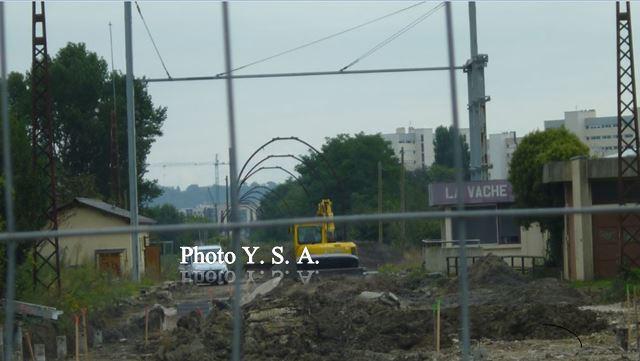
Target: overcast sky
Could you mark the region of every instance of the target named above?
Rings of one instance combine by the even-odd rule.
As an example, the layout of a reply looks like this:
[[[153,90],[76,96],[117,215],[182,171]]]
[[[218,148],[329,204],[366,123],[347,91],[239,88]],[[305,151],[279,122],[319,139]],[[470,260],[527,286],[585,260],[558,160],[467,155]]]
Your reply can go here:
[[[482,2],[477,5],[479,51],[490,56],[486,74],[486,94],[492,97],[487,106],[487,125],[489,133],[516,130],[519,136],[543,127],[543,120],[561,118],[566,110],[594,108],[599,115],[613,115],[615,111],[615,8],[613,2]],[[392,132],[399,126],[432,127],[451,123],[447,72],[414,73],[241,80],[235,81],[239,155],[241,162],[258,146],[276,136],[297,136],[319,147],[325,138],[341,133],[364,133]],[[307,2],[233,2],[230,7],[234,66],[238,66],[361,23],[410,5],[416,2]],[[228,137],[224,81],[149,84],[154,104],[168,107],[168,117],[163,128],[164,135],[154,145],[148,159],[150,163],[212,160],[217,152],[223,162],[227,159]],[[220,74],[223,64],[220,3],[203,2],[155,2],[141,1],[140,5],[171,75],[175,77]],[[109,60],[108,22],[113,22],[115,67],[124,72],[124,5],[119,2],[47,2],[47,28],[49,52],[53,55],[68,42],[85,42],[88,48]],[[437,4],[430,2],[371,25],[291,54],[243,70],[238,73],[338,70]],[[440,66],[447,65],[443,8],[426,20],[351,69]],[[9,69],[23,72],[29,68],[31,59],[31,2],[8,3],[6,7]],[[134,6],[133,20],[134,68],[135,76],[164,77],[164,72]],[[150,175],[164,185],[213,184],[213,167],[153,168]],[[457,64],[463,64],[469,57],[468,16],[466,2],[453,3]],[[460,70],[458,77],[461,123],[468,127],[466,77]],[[269,148],[271,154],[304,153],[306,148],[292,143],[282,143]],[[254,178],[258,181],[285,179],[279,171],[265,171]],[[638,20],[640,6],[633,3],[633,12]],[[291,170],[293,163],[278,161]],[[227,172],[227,167],[221,167],[222,180]]]

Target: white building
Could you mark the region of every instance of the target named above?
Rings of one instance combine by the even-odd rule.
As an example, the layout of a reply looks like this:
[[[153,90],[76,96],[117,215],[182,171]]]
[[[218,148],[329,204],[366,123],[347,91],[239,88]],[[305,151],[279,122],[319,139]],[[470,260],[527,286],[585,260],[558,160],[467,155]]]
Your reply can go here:
[[[489,170],[489,179],[494,180],[507,179],[509,166],[514,152],[517,147],[519,140],[516,136],[516,131],[508,131],[503,133],[491,134],[490,133],[487,145],[488,161],[491,166]]]
[[[400,159],[401,155],[401,150],[404,149],[404,159],[406,169],[410,171],[431,166],[435,160],[435,154],[433,142],[435,133],[432,128],[407,128],[401,127],[396,129],[395,133],[381,135],[383,139],[390,142],[396,156]],[[507,179],[508,175],[508,168],[513,154],[519,141],[514,130],[501,133],[495,134],[490,134],[487,146],[489,164],[491,164],[489,175],[490,180]],[[460,132],[468,143],[469,135],[469,128],[461,128]]]
[[[595,109],[586,110],[568,111],[564,113],[564,119],[554,120],[549,120],[544,122],[545,129],[557,128],[564,127],[575,135],[589,147],[591,155],[598,157],[604,157],[617,154],[617,116],[597,117]],[[631,138],[633,134],[625,133],[624,138]]]
[[[393,150],[397,158],[401,159],[401,151],[404,150],[404,163],[407,170],[411,171],[432,165],[435,160],[435,155],[433,142],[434,140],[434,130],[431,128],[398,127],[395,133],[385,134],[381,134],[382,138],[390,143]],[[460,132],[467,140],[469,135],[469,128],[461,128]]]

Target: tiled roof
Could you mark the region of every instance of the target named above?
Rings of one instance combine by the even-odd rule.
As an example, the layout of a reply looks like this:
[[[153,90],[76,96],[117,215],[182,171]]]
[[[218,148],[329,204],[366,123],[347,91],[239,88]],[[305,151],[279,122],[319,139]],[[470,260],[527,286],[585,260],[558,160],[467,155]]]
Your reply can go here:
[[[126,210],[96,199],[80,197],[76,197],[73,201],[66,205],[59,208],[65,208],[73,204],[77,204],[93,208],[106,213],[123,218],[129,221],[130,219],[130,212]],[[140,215],[139,216],[139,224],[153,224],[158,223],[153,219]]]

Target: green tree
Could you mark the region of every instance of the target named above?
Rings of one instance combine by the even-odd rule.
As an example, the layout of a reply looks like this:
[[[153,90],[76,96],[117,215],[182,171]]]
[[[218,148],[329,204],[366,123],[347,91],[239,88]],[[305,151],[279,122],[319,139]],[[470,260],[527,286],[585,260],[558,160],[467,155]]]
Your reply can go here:
[[[580,141],[578,137],[563,128],[532,132],[523,137],[512,157],[509,170],[509,180],[512,184],[515,196],[516,206],[521,208],[552,207],[564,205],[562,186],[543,183],[542,176],[544,164],[554,161],[564,161],[576,156],[588,156],[589,148]],[[539,223],[542,230],[550,233],[547,245],[549,257],[552,262],[559,264],[561,260],[562,224],[562,217],[529,217],[520,219],[521,224],[528,227],[534,222]]]
[[[327,138],[320,150],[321,154],[310,152],[302,157],[303,161],[295,168],[300,175],[300,181],[309,192],[308,197],[300,183],[291,179],[279,185],[264,195],[259,212],[260,218],[278,218],[296,216],[314,216],[319,199],[328,198],[333,201],[333,208],[336,215],[364,213],[376,213],[378,208],[378,195],[377,172],[378,162],[382,163],[383,175],[383,212],[399,211],[400,163],[389,144],[378,135],[366,135],[361,133],[353,136],[344,134],[331,138]],[[425,210],[428,208],[427,185],[429,177],[426,171],[421,170],[414,172],[407,172],[406,179],[407,211]],[[434,237],[433,230],[439,228],[433,226],[432,222],[407,222],[407,240],[419,240],[423,238]],[[377,225],[373,223],[349,225],[348,230],[348,238],[360,240],[377,240]],[[289,238],[286,227],[278,229],[261,231],[254,233],[256,238],[268,240],[280,240]],[[399,227],[390,223],[385,225],[385,239],[393,241],[399,240]]]
[[[55,145],[57,150],[60,202],[63,203],[76,196],[96,197],[113,201],[117,198],[123,199],[127,193],[128,177],[126,122],[126,104],[124,75],[118,73],[110,75],[106,61],[93,52],[89,51],[83,43],[69,43],[51,59],[50,66],[52,105],[55,127]],[[145,84],[137,78],[134,83],[135,98],[137,163],[139,201],[143,206],[161,193],[155,181],[144,180],[143,176],[147,173],[146,158],[155,139],[162,135],[161,127],[166,117],[166,108],[154,106]],[[109,166],[110,152],[110,123],[113,101],[111,79],[113,75],[116,85],[116,112],[118,147],[120,162],[121,194],[118,198],[111,194],[111,180]],[[14,104],[16,115],[21,123],[28,124],[31,112],[31,96],[28,90],[30,82],[30,73],[25,76],[13,73],[9,85],[11,98]]]
[[[185,223],[185,216],[179,212],[179,210],[174,206],[169,204],[157,205],[159,206],[148,207],[144,209],[144,215],[153,219],[159,224],[180,224]],[[157,232],[151,234],[152,239],[156,239],[162,241],[171,241],[176,245],[185,238],[185,232]]]
[[[443,126],[436,127],[433,143],[434,147],[434,154],[435,158],[434,165],[450,168],[455,168],[454,149],[454,128],[451,126],[447,128]],[[462,164],[465,174],[465,178],[468,178],[470,159],[470,154],[469,147],[465,135],[459,135],[461,146],[462,144]]]

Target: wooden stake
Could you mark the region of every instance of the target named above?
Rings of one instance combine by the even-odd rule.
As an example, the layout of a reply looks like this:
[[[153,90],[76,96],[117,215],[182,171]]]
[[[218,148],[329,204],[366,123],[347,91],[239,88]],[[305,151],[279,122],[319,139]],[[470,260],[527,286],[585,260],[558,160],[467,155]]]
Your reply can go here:
[[[437,333],[437,329],[436,310],[436,304],[433,304],[432,306],[433,320],[433,327],[434,347],[437,348],[437,342],[436,337]]]
[[[82,311],[82,315],[84,332],[83,338],[84,340],[85,354],[87,357],[87,359],[90,359],[89,353],[88,338],[87,314],[87,309],[83,307]]]
[[[74,315],[75,325],[75,360],[78,361],[80,360],[79,333],[79,319],[78,315]]]
[[[145,336],[144,334],[145,345],[149,344],[148,343],[148,327],[149,315],[148,308],[149,307],[145,306]]]
[[[640,323],[638,317],[638,290],[635,285],[634,287],[633,285],[633,316],[634,314],[633,322],[635,323],[636,329],[636,348],[640,354],[640,328],[639,330]]]
[[[627,336],[628,340],[627,341],[628,349],[630,349],[632,344],[631,320],[631,306],[630,295],[629,286],[627,283],[626,288],[626,316]]]
[[[440,351],[440,327],[441,329],[440,322],[440,300],[437,300],[436,305],[436,352],[439,353]]]
[[[28,331],[24,333],[26,335],[24,335],[26,339],[28,348],[30,354],[31,360],[35,361],[35,357],[31,339],[29,332]]]

